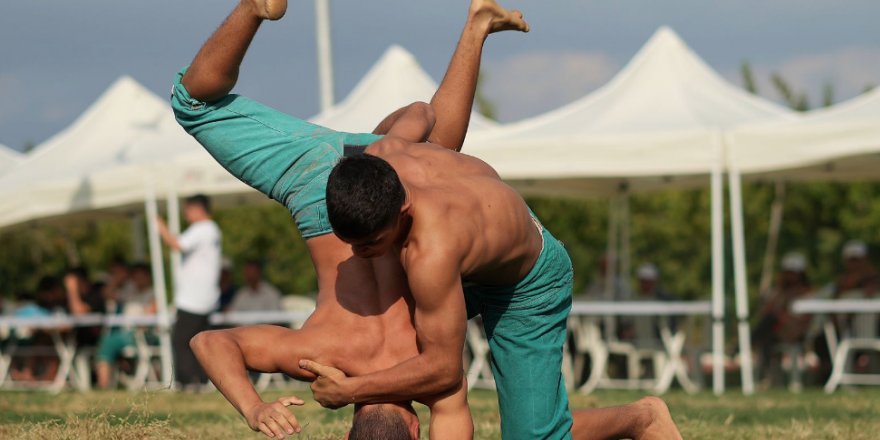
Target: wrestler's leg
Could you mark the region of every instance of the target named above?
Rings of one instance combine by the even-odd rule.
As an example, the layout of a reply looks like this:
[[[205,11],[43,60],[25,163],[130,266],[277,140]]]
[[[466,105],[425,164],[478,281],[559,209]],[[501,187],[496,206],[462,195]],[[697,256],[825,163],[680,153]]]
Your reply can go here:
[[[280,19],[286,10],[287,0],[242,0],[230,14],[224,22],[205,43],[197,54],[181,82],[188,91],[191,97],[201,101],[210,102],[223,98],[231,91],[237,81],[240,65],[255,34],[264,19]]]
[[[528,32],[529,28],[519,11],[509,11],[503,8],[493,0],[473,0],[469,9],[468,18],[446,73],[438,89],[431,100],[436,116],[436,122],[433,130],[429,136],[429,141],[455,150],[460,150],[466,134],[473,104],[480,66],[483,45],[489,34],[506,30],[513,30]]]
[[[573,419],[572,436],[574,440],[589,440],[630,438],[636,440],[657,440],[678,439],[682,438],[669,412],[668,408],[662,399],[655,397],[647,397],[633,403],[614,407],[590,409],[580,409],[572,413]]]

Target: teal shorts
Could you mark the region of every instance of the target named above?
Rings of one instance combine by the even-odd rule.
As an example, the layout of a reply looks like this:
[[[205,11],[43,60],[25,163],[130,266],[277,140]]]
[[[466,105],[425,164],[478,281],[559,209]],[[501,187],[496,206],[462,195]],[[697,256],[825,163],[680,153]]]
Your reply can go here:
[[[240,180],[287,207],[291,213],[303,237],[310,238],[332,232],[326,209],[326,184],[330,172],[343,153],[343,145],[369,145],[382,137],[374,134],[355,134],[339,132],[298,119],[242,96],[231,94],[215,102],[207,103],[192,98],[180,82],[187,68],[178,72],[172,91],[171,102],[177,122],[204,147],[223,167]]]
[[[546,228],[542,228],[544,247],[537,261],[526,277],[512,287],[464,286],[469,318],[478,314],[482,317],[491,352],[490,365],[494,375],[498,394],[503,439],[569,439],[572,422],[564,379],[561,372],[564,344],[567,333],[566,323],[570,312],[573,275],[572,263],[561,242],[555,239]]]

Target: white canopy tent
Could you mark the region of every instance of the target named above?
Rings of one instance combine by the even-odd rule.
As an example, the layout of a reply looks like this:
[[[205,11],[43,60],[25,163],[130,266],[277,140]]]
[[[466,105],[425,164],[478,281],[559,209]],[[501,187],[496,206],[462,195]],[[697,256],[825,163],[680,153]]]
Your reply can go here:
[[[771,176],[784,178],[788,180],[859,180],[880,178],[880,88],[832,107],[813,111],[796,120],[750,124],[739,128],[730,134],[729,165],[732,171],[755,177]]]
[[[23,159],[23,155],[17,151],[10,148],[4,145],[0,144],[0,175],[2,175],[10,170],[15,166]]]
[[[722,174],[724,165],[724,133],[731,129],[750,122],[791,119],[789,110],[749,94],[724,80],[687,47],[671,29],[664,27],[659,29],[624,69],[602,88],[562,108],[470,138],[464,151],[486,160],[504,177],[525,193],[546,194],[575,194],[584,190],[612,193],[622,187],[628,190],[643,190],[693,183],[711,175],[712,213],[712,299],[714,368],[713,387],[717,394],[723,391],[723,325],[724,303]],[[748,313],[745,279],[736,278],[737,312],[740,322],[740,350],[743,360],[743,390],[749,394],[753,390],[747,317]],[[738,267],[745,267],[740,225],[734,228],[735,258]]]
[[[740,175],[752,180],[772,180],[776,182],[776,195],[771,212],[769,238],[763,266],[762,289],[770,284],[776,243],[782,223],[785,182],[798,181],[848,181],[880,179],[880,127],[876,122],[880,116],[880,90],[875,90],[834,106],[812,111],[795,120],[766,122],[746,125],[735,130],[729,135],[728,166],[732,182],[731,190],[739,191]],[[740,217],[733,216],[732,221],[742,223],[742,207],[736,207]]]
[[[398,109],[416,101],[429,102],[437,89],[438,85],[422,68],[414,56],[401,46],[391,45],[364,76],[345,99],[332,108],[313,117],[311,122],[340,131],[370,133],[383,118]],[[471,118],[469,132],[478,132],[497,126],[496,123],[474,112]]]

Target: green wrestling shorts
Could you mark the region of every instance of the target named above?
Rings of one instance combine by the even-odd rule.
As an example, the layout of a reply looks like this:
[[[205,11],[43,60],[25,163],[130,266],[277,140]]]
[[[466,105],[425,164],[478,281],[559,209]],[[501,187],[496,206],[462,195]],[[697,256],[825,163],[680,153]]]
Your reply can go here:
[[[382,137],[374,134],[355,134],[339,132],[301,120],[239,95],[231,94],[215,102],[207,103],[192,98],[180,81],[188,68],[184,68],[178,73],[172,91],[171,102],[177,122],[204,147],[223,167],[240,180],[287,207],[291,213],[300,232],[305,239],[332,232],[326,209],[326,185],[329,174],[343,153],[344,145],[369,145]]]
[[[502,438],[506,440],[570,439],[572,422],[564,379],[561,372],[564,344],[567,333],[566,323],[571,308],[573,273],[571,261],[562,244],[535,220],[541,231],[544,243],[541,254],[528,274],[516,286],[503,287],[468,285],[464,288],[469,318],[481,314],[491,352],[490,364],[496,382],[501,416]]]

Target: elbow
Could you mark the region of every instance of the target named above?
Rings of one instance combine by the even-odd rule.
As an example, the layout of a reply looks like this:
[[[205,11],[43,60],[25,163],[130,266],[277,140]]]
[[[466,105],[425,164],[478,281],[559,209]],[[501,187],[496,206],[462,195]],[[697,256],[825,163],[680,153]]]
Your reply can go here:
[[[432,383],[436,385],[436,389],[431,392],[440,393],[460,385],[463,379],[463,371],[461,362],[456,363],[456,362],[443,360],[445,361],[434,363],[436,365],[432,379]]]
[[[417,101],[409,106],[410,111],[416,112],[420,115],[432,122],[435,120],[435,112],[433,107],[429,104],[421,101]]]

